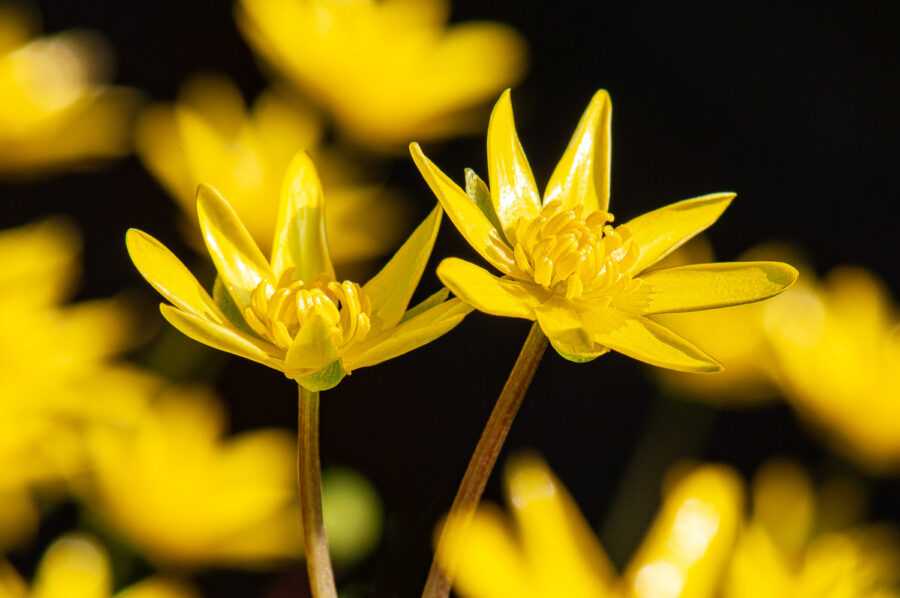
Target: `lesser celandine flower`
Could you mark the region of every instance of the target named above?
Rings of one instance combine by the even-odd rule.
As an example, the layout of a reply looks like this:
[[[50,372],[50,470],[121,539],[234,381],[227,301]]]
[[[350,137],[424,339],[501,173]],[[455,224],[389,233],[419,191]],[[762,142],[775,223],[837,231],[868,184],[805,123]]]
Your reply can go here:
[[[821,283],[798,286],[765,310],[763,326],[776,356],[782,388],[787,399],[800,413],[825,430],[834,445],[872,468],[897,468],[900,463],[900,324],[896,305],[882,282],[872,273],[864,269],[846,267],[833,270]]]
[[[770,461],[756,473],[753,486],[753,513],[739,539],[721,596],[725,598],[756,598],[760,596],[775,598],[887,598],[900,596],[900,546],[889,529],[871,525],[859,525],[855,519],[860,509],[858,491],[846,482],[833,481],[816,492],[807,473],[794,463],[783,461]]]
[[[363,182],[351,162],[329,147],[322,147],[322,127],[317,116],[310,109],[287,97],[283,91],[271,89],[263,93],[248,111],[239,91],[227,78],[209,75],[195,76],[183,86],[176,105],[154,105],[139,113],[135,136],[136,150],[145,164],[176,200],[191,223],[191,237],[200,238],[195,233],[197,220],[196,190],[199,183],[209,183],[224,196],[263,251],[267,252],[272,248],[273,223],[276,219],[284,173],[299,147],[316,155],[320,172],[328,192],[327,235],[331,242],[331,258],[337,265],[361,261],[385,252],[402,234],[405,223],[403,206],[397,197],[379,186]]]
[[[447,291],[439,292],[408,311],[406,307],[421,276],[437,234],[442,212],[439,207],[420,225],[379,274],[364,285],[335,279],[324,230],[325,206],[320,182],[309,155],[301,152],[289,167],[282,190],[271,260],[265,258],[228,203],[213,188],[203,184],[198,191],[197,208],[204,239],[220,276],[212,298],[181,263],[155,239],[138,230],[129,230],[127,238],[128,251],[143,276],[174,305],[162,304],[161,310],[166,319],[185,334],[208,345],[273,367],[312,391],[333,387],[346,373],[381,362],[421,346],[453,328],[469,310],[457,299],[446,301]]]
[[[5,3],[0,9],[0,174],[21,175],[118,156],[128,152],[128,123],[136,102],[136,94],[131,90],[103,84],[108,57],[100,40],[83,32],[70,32],[33,39],[38,30],[37,17]]]
[[[299,514],[295,503],[294,444],[289,435],[279,430],[256,430],[223,440],[224,410],[211,394],[198,389],[165,392],[149,405],[131,427],[93,426],[88,437],[92,480],[88,496],[107,520],[154,562],[167,566],[196,567],[217,565],[260,568],[301,556]]]
[[[445,544],[445,553],[437,556],[445,562],[456,560],[455,590],[465,598],[594,598],[609,596],[644,598],[714,597],[727,564],[741,520],[742,485],[735,473],[726,467],[709,465],[698,468],[686,475],[667,492],[660,511],[641,545],[622,575],[618,575],[575,503],[544,462],[532,456],[514,461],[508,468],[504,484],[513,521],[494,507],[486,505],[479,508],[464,534],[457,535],[453,519],[448,520],[448,534],[452,539]]]
[[[775,262],[755,262],[702,264],[648,271],[655,263],[716,221],[735,196],[730,193],[713,194],[671,204],[614,228],[609,206],[611,104],[606,91],[599,91],[592,100],[541,198],[514,127],[509,91],[503,94],[494,109],[488,131],[489,187],[469,170],[464,192],[425,157],[417,144],[411,146],[414,161],[461,233],[482,256],[505,276],[498,278],[479,266],[454,258],[445,259],[438,268],[439,278],[458,296],[481,311],[497,315],[536,320],[558,353],[574,361],[588,361],[612,349],[656,366],[685,371],[710,372],[721,368],[712,357],[652,319],[655,314],[701,310],[755,301],[775,295],[791,285],[798,275],[792,266]]]
[[[38,517],[31,498],[32,490],[61,484],[84,471],[80,428],[87,419],[118,417],[121,405],[95,396],[99,380],[107,384],[118,375],[112,360],[130,341],[130,316],[122,303],[114,300],[97,300],[64,305],[79,274],[80,238],[72,226],[61,220],[54,219],[0,232],[0,405],[0,551],[27,538],[35,531]]]
[[[345,132],[372,147],[400,148],[412,139],[433,140],[473,130],[479,123],[481,105],[505,87],[514,84],[523,74],[525,63],[525,44],[518,34],[500,23],[480,22],[446,26],[449,10],[448,0],[241,0],[237,5],[238,22],[245,35],[263,58],[328,110]]]
[[[85,534],[76,533],[66,535],[57,540],[48,548],[39,564],[31,586],[7,563],[0,561],[0,598],[196,598],[200,596],[185,584],[160,577],[148,578],[117,593],[113,593],[113,578],[110,560],[102,546],[93,538]]]

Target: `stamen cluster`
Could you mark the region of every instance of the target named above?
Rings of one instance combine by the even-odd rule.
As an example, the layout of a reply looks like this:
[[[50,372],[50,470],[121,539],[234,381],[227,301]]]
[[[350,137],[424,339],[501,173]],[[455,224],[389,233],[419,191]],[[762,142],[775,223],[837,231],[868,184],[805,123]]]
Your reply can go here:
[[[243,314],[246,322],[258,335],[283,350],[287,350],[303,326],[314,313],[320,315],[331,325],[334,345],[339,348],[344,348],[355,342],[364,340],[370,328],[371,303],[358,284],[350,281],[338,282],[326,274],[320,274],[309,285],[300,280],[292,280],[293,268],[289,268],[280,277],[274,288],[269,281],[262,281],[251,291],[250,306],[245,309]]]
[[[584,217],[584,205],[577,205],[572,209],[563,209],[562,201],[554,200],[544,205],[536,219],[519,219],[512,233],[516,265],[543,287],[568,299],[583,298],[592,300],[632,290],[641,283],[631,278],[631,271],[640,256],[640,249],[631,243],[632,232],[626,226],[612,227],[613,215],[605,211],[594,211]]]

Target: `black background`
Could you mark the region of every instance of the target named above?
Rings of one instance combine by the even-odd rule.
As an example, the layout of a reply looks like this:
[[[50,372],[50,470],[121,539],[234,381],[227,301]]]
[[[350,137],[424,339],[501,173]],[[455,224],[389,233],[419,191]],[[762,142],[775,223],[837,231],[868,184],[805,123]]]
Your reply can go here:
[[[897,234],[898,140],[900,6],[895,2],[486,2],[456,1],[452,19],[497,19],[515,26],[530,42],[532,69],[513,94],[518,130],[539,182],[546,180],[595,89],[608,88],[614,101],[612,210],[619,221],[679,199],[722,190],[738,191],[738,199],[709,233],[720,258],[729,259],[762,240],[787,239],[801,244],[821,273],[838,264],[862,264],[878,272],[896,295],[900,289]],[[425,577],[434,522],[448,508],[470,453],[529,327],[526,322],[474,314],[448,336],[407,356],[356,373],[322,398],[322,460],[358,468],[374,480],[388,512],[385,537],[375,557],[341,578],[381,596],[414,596]],[[598,530],[611,530],[604,522],[629,459],[647,427],[666,424],[647,463],[646,506],[635,506],[634,523],[615,538],[600,536],[620,565],[652,512],[660,474],[666,464],[683,455],[727,461],[748,474],[770,455],[791,454],[817,471],[852,469],[821,449],[821,443],[783,405],[752,411],[726,411],[660,399],[645,368],[613,353],[584,366],[546,354],[507,443],[507,451],[527,447],[544,455]],[[71,28],[96,29],[106,36],[117,53],[117,82],[142,89],[150,99],[172,101],[181,82],[197,70],[220,70],[236,80],[250,100],[267,82],[233,23],[230,3],[205,0],[152,2],[87,1],[38,3],[48,33]],[[26,184],[3,183],[0,226],[14,226],[51,213],[67,213],[84,229],[86,270],[79,298],[106,296],[128,290],[145,299],[152,320],[155,295],[131,266],[124,251],[124,231],[131,225],[151,232],[181,256],[192,255],[173,225],[177,209],[135,158],[127,158],[98,173],[69,174]],[[221,371],[216,384],[231,407],[234,430],[267,425],[292,426],[296,419],[293,383],[260,366],[229,357],[206,356],[206,364]],[[259,596],[296,583],[300,567],[289,580],[221,572],[203,577],[208,595]],[[484,143],[483,137],[424,147],[427,153],[457,181],[466,165],[485,173]],[[395,162],[390,182],[407,189],[422,216],[435,203],[410,160],[402,157]],[[423,281],[423,295],[439,286],[432,268],[445,256],[475,257],[447,221]],[[872,479],[874,517],[900,519],[898,482],[891,479]],[[496,475],[487,489],[489,498],[501,498]]]

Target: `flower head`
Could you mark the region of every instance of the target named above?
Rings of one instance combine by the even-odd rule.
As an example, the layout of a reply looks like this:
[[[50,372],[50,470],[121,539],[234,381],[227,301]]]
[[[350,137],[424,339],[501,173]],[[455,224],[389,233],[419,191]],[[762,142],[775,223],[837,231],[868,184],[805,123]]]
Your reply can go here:
[[[152,105],[139,114],[136,126],[136,150],[145,164],[176,200],[191,223],[190,232],[202,247],[197,232],[196,190],[199,183],[206,182],[223,194],[262,249],[268,253],[272,245],[272,223],[276,218],[283,175],[299,147],[316,155],[323,180],[329,192],[326,232],[332,243],[332,258],[338,265],[361,261],[384,253],[389,246],[400,239],[405,225],[401,200],[377,185],[360,181],[351,162],[331,148],[322,146],[322,128],[318,116],[277,89],[266,90],[248,110],[235,84],[222,77],[206,75],[194,77],[182,87],[176,105]]]
[[[525,50],[521,37],[505,25],[486,22],[461,24],[446,28],[449,9],[448,0],[303,0],[241,0],[238,4],[238,24],[258,53],[329,111],[344,131],[372,147],[399,147],[414,139],[438,139],[474,129],[480,105],[500,90],[516,82],[524,72]]]
[[[444,566],[450,558],[456,561],[455,591],[467,598],[554,598],[558,596],[573,598],[593,598],[607,596],[712,598],[726,567],[741,520],[742,485],[737,475],[727,467],[710,465],[698,468],[684,477],[666,493],[660,512],[622,575],[617,573],[572,498],[545,463],[532,456],[514,462],[508,469],[505,486],[513,521],[488,504],[480,507],[466,527],[459,521],[448,520],[451,537],[445,553],[437,555]]]
[[[37,19],[23,11],[4,4],[0,9],[0,174],[25,175],[69,165],[119,156],[128,151],[128,125],[137,97],[132,90],[103,85],[107,50],[96,37],[82,32],[68,32],[31,40],[37,29]]]
[[[485,313],[536,320],[558,353],[574,361],[589,361],[611,349],[657,366],[686,371],[709,372],[721,369],[712,357],[652,319],[653,314],[701,310],[756,301],[779,293],[794,282],[798,273],[790,265],[774,262],[753,262],[702,264],[649,271],[654,264],[714,222],[733,199],[733,193],[719,193],[682,201],[645,214],[617,228],[609,208],[611,102],[605,90],[594,96],[541,198],[514,126],[509,91],[503,94],[494,109],[488,131],[488,156],[490,188],[470,170],[466,175],[466,192],[461,189],[424,156],[417,143],[411,145],[411,153],[422,174],[461,233],[483,257],[506,276],[499,278],[471,263],[454,258],[445,259],[438,268],[439,278],[459,297]]]
[[[277,369],[310,390],[330,389],[352,370],[381,362],[414,349],[442,335],[461,321],[469,309],[457,299],[447,300],[447,290],[441,290],[407,312],[408,303],[423,272],[440,224],[441,210],[437,206],[376,276],[364,285],[336,279],[326,241],[324,226],[325,208],[320,180],[308,154],[299,153],[288,169],[282,190],[271,260],[265,258],[230,206],[212,187],[201,185],[197,198],[198,215],[203,236],[219,275],[211,297],[173,254],[152,237],[132,228],[127,235],[128,250],[139,271],[172,305],[161,305],[163,316],[179,330],[198,341]]]

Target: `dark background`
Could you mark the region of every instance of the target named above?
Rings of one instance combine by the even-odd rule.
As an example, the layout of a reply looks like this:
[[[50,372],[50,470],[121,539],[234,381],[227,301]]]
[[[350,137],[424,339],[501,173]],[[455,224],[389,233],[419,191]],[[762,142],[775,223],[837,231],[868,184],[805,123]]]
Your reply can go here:
[[[875,270],[896,294],[900,291],[897,242],[898,140],[900,4],[893,2],[551,2],[454,2],[453,20],[497,19],[515,26],[531,43],[531,72],[513,96],[519,132],[539,182],[546,180],[595,89],[608,88],[614,101],[613,211],[620,222],[669,202],[714,191],[735,190],[739,198],[709,233],[720,258],[729,259],[760,241],[776,238],[800,243],[821,273],[838,264],[862,264]],[[381,596],[415,596],[426,574],[433,525],[450,503],[469,456],[528,329],[528,323],[473,314],[450,335],[414,353],[354,374],[322,398],[323,462],[353,466],[370,477],[382,495],[388,515],[384,539],[375,557],[341,577],[344,587],[355,585]],[[584,366],[566,362],[551,351],[545,356],[504,451],[528,447],[542,454],[569,488],[619,565],[628,556],[654,509],[660,476],[666,465],[682,455],[723,460],[749,474],[769,456],[787,453],[819,472],[854,470],[822,450],[820,442],[782,405],[751,411],[724,411],[660,398],[645,368],[613,353]],[[152,99],[172,101],[180,83],[198,70],[219,70],[236,80],[250,100],[266,83],[233,22],[230,3],[207,0],[142,2],[38,1],[46,32],[82,27],[102,31],[117,52],[117,83],[140,88]],[[127,158],[98,173],[70,174],[37,183],[1,184],[0,226],[14,226],[51,213],[66,213],[81,225],[85,235],[85,275],[79,299],[132,291],[150,306],[158,299],[126,259],[124,229],[134,225],[152,233],[181,256],[192,255],[174,227],[176,208],[136,159]],[[201,357],[232,409],[234,430],[265,425],[293,426],[295,385],[264,367],[209,352]],[[466,165],[485,173],[484,141],[483,137],[424,148],[447,173],[459,180]],[[209,595],[260,596],[294,580],[218,572],[202,579]],[[633,452],[646,434],[658,440],[642,452],[643,475],[630,510],[611,507]],[[405,188],[423,216],[434,201],[409,158],[396,160],[390,182]],[[439,286],[432,269],[443,256],[474,256],[447,221],[423,282],[424,294]],[[900,485],[889,478],[873,480],[873,517],[900,520]],[[495,475],[487,496],[500,500],[500,486]]]

